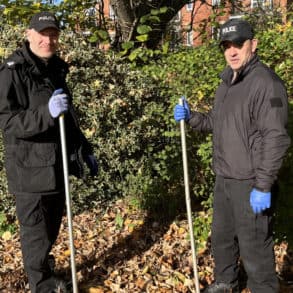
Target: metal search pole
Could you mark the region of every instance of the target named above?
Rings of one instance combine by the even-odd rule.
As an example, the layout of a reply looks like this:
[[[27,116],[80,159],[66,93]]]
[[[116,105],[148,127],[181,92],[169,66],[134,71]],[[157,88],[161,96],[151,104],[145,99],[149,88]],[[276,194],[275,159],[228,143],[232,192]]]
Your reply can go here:
[[[185,126],[185,122],[183,118],[180,122],[181,139],[183,163],[184,177],[185,193],[188,221],[191,244],[193,263],[194,277],[195,281],[196,293],[200,293],[199,281],[198,274],[197,266],[196,253],[194,240],[193,225],[191,209],[190,196],[189,184],[188,165],[187,157],[186,144]],[[179,100],[179,104],[183,106],[183,100],[181,97]]]
[[[70,247],[71,269],[72,277],[73,289],[73,293],[78,293],[77,280],[76,275],[75,256],[75,252],[73,236],[72,219],[71,199],[69,191],[69,174],[68,170],[67,151],[66,142],[65,127],[64,114],[61,114],[59,117],[60,135],[61,139],[62,155],[63,164],[64,180],[65,185],[66,205],[68,222],[69,236]]]

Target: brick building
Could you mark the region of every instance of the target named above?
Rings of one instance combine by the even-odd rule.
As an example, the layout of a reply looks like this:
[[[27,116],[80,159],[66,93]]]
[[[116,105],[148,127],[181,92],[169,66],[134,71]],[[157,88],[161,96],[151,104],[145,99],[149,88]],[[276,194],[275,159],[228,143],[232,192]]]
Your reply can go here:
[[[241,1],[241,8],[228,5],[223,9],[220,5],[226,1],[220,0],[207,0],[205,1],[195,1],[195,3],[186,4],[178,13],[173,22],[172,25],[174,40],[180,40],[180,42],[187,46],[196,46],[201,44],[202,40],[202,32],[204,31],[207,37],[212,38],[217,32],[214,28],[210,26],[211,19],[216,14],[224,10],[224,15],[215,18],[216,22],[222,23],[226,20],[233,17],[240,17],[246,13],[248,13],[259,7],[263,9],[273,9],[278,7],[285,9],[291,5],[293,1],[291,0],[247,0]],[[112,21],[115,17],[114,12],[110,4],[110,0],[104,0],[104,5],[103,10],[106,17]],[[114,31],[109,32],[113,37]]]
[[[191,3],[184,6],[179,13],[177,18],[177,22],[180,27],[179,31],[181,32],[182,38],[182,42],[187,46],[195,46],[200,44],[202,39],[200,35],[204,29],[204,30],[208,37],[214,37],[212,36],[218,32],[215,32],[213,27],[206,26],[206,20],[211,19],[212,16],[220,12],[220,5],[225,1],[219,0],[209,0],[205,1],[196,1],[195,4]],[[286,9],[293,1],[281,0],[243,0],[241,7],[234,7],[231,5],[225,7],[224,9],[225,15],[218,17],[216,17],[216,21],[221,24],[230,18],[240,17],[247,13],[250,13],[257,8],[261,8],[265,10],[269,10],[277,8]]]

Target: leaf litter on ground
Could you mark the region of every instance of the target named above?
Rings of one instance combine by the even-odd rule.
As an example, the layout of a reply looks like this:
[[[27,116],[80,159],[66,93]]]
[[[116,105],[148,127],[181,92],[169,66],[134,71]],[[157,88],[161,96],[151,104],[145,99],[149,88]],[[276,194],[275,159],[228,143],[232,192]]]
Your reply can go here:
[[[106,207],[96,208],[73,217],[73,223],[76,267],[79,290],[82,293],[107,293],[111,292],[128,293],[142,292],[157,293],[195,292],[191,247],[188,232],[188,224],[184,215],[180,218],[167,222],[159,221],[149,216],[147,212],[130,207],[125,200],[118,200]],[[19,238],[19,233],[9,235],[5,233],[0,240],[0,293],[29,293],[27,281],[23,268]],[[55,258],[55,270],[57,275],[68,280],[71,280],[70,255],[66,215],[62,222],[60,233],[52,251]],[[293,292],[293,253],[289,250],[287,242],[282,242],[275,246],[276,269],[281,281],[281,293]],[[210,244],[208,240],[205,250],[201,249],[197,255],[198,271],[201,289],[212,283],[214,263],[211,254]],[[245,273],[242,277],[243,285],[243,292],[250,292],[245,287]]]

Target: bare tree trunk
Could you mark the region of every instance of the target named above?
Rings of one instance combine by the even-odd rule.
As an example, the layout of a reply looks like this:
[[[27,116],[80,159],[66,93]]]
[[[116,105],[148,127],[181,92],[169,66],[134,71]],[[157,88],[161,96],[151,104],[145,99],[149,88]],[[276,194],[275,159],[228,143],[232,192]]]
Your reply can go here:
[[[131,41],[136,41],[136,37],[138,34],[136,30],[140,22],[142,16],[150,15],[152,10],[161,9],[159,8],[168,7],[167,12],[159,15],[160,22],[147,23],[151,26],[152,30],[148,35],[149,35],[148,41],[145,43],[146,47],[152,49],[156,48],[161,41],[164,34],[169,23],[183,7],[186,4],[194,3],[194,8],[198,2],[198,6],[205,5],[211,6],[211,1],[205,0],[135,0],[109,0],[116,16],[116,21],[121,32],[121,37],[120,42]],[[225,5],[232,4],[234,8],[243,2],[239,0],[225,0]],[[194,15],[192,14],[190,21],[192,23]],[[142,43],[137,43],[138,47]]]
[[[126,41],[131,39],[134,28],[135,23],[137,22],[134,9],[133,10],[133,5],[132,1],[126,0],[111,0],[110,2],[113,9],[115,13],[116,19],[120,27],[123,41]]]
[[[117,21],[121,29],[122,41],[127,41],[134,40],[137,35],[136,29],[139,23],[141,17],[150,13],[152,9],[158,9],[162,7],[169,7],[168,11],[164,14],[160,16],[161,21],[157,24],[152,24],[152,31],[149,35],[149,41],[145,44],[150,48],[155,48],[161,40],[167,26],[169,22],[178,12],[185,4],[191,2],[187,0],[160,0],[162,1],[154,0],[150,1],[134,0],[111,0],[110,2],[113,9],[117,18]]]

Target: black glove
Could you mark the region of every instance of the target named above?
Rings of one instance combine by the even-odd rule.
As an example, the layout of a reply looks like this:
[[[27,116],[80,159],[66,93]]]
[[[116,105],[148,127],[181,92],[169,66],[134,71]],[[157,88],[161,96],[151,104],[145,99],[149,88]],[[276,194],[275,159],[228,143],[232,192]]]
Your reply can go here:
[[[95,176],[98,174],[98,163],[94,155],[90,154],[85,157],[85,161],[90,171],[90,175],[94,177]]]

